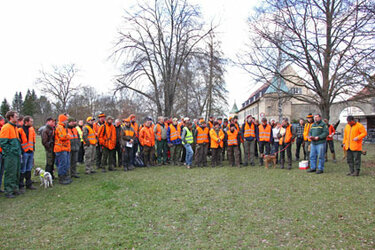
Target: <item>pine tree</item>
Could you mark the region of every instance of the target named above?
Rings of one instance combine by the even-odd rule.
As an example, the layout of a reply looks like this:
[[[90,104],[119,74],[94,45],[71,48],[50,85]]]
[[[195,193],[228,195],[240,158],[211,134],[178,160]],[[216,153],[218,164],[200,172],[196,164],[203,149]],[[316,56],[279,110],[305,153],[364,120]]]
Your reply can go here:
[[[8,111],[10,110],[10,106],[6,98],[5,97],[1,104],[0,109],[1,115],[5,116]]]
[[[31,90],[27,90],[27,95],[26,93],[25,99],[23,103],[22,114],[27,115],[33,116],[35,114],[36,110],[36,100],[37,98],[34,90],[30,91]]]
[[[12,109],[17,112],[20,113],[21,113],[23,106],[23,100],[22,93],[20,92],[16,92],[14,98],[12,102]]]

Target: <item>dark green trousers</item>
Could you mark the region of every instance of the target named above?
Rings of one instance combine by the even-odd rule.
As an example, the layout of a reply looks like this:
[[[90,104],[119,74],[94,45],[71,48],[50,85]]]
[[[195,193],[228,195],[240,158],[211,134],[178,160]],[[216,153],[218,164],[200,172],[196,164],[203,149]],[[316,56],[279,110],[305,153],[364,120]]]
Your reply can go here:
[[[350,172],[353,173],[355,169],[357,171],[361,170],[360,169],[361,163],[361,156],[362,152],[360,151],[351,151],[350,148],[347,152],[347,162],[349,166]]]
[[[116,153],[114,149],[112,150],[109,149],[105,147],[103,147],[102,160],[102,168],[105,169],[108,164],[108,168],[111,170],[115,167],[114,156],[115,152]]]
[[[167,161],[167,151],[168,149],[167,142],[166,140],[162,140],[160,141],[156,141],[157,152],[157,156],[158,162],[159,164],[168,162]]]
[[[181,157],[182,145],[183,144],[178,144],[180,145],[174,145],[171,147],[170,148],[170,152],[171,158],[173,165],[177,165],[178,164]]]
[[[15,191],[19,191],[20,168],[20,163],[21,165],[20,159],[20,155],[7,155],[5,158],[3,155],[4,159],[4,190],[6,194],[10,194],[14,192]]]

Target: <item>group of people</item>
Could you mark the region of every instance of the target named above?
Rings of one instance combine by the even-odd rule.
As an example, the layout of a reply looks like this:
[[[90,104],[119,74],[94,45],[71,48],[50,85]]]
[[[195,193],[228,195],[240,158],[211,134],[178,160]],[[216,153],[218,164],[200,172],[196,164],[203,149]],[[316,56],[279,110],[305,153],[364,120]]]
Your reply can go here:
[[[324,173],[324,163],[327,159],[327,150],[329,146],[334,161],[336,161],[333,140],[335,129],[327,120],[323,121],[320,115],[307,115],[306,119],[300,119],[299,124],[294,127],[286,117],[280,122],[263,118],[259,121],[249,115],[240,127],[237,116],[226,119],[210,117],[208,123],[202,118],[191,121],[188,117],[182,119],[158,117],[156,124],[149,118],[140,126],[136,121],[136,116],[132,115],[122,120],[100,113],[96,119],[91,116],[86,119],[85,124],[82,120],[78,121],[66,114],[59,115],[58,120],[49,117],[41,132],[42,143],[46,153],[46,165],[45,170],[54,176],[54,166],[57,166],[59,183],[65,185],[70,184],[73,178],[80,178],[77,171],[77,162],[85,163],[85,174],[93,174],[100,168],[102,172],[115,171],[117,166],[126,171],[134,169],[136,157],[141,157],[144,166],[167,165],[186,165],[187,168],[207,166],[207,158],[211,156],[211,167],[221,166],[226,155],[231,166],[254,166],[256,161],[262,166],[264,155],[275,155],[281,169],[292,169],[292,145],[295,140],[297,145],[295,156],[299,162],[301,148],[309,165],[309,172],[319,174]],[[35,189],[31,179],[31,172],[33,167],[36,137],[31,116],[19,117],[17,112],[9,111],[4,118],[0,116],[0,175],[0,187],[4,171],[4,190],[6,197],[12,198],[25,192],[25,188],[31,190]],[[355,121],[354,116],[348,116],[342,145],[346,151],[350,171],[348,175],[355,176],[359,175],[361,161],[362,141],[367,134],[363,125]]]

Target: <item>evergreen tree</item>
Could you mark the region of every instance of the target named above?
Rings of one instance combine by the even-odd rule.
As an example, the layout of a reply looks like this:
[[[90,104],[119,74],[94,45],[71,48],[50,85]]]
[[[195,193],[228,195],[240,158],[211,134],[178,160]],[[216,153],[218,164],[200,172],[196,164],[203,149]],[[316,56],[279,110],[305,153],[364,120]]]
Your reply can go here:
[[[21,113],[23,106],[23,100],[22,93],[20,92],[16,92],[14,98],[12,102],[12,108],[13,110],[19,112],[17,113]]]
[[[37,98],[34,90],[30,91],[31,90],[27,90],[27,95],[26,93],[25,99],[23,103],[22,113],[25,115],[29,115],[32,116],[35,114],[36,110],[36,104]]]
[[[5,97],[1,104],[0,109],[1,115],[5,116],[6,113],[10,110],[10,106],[6,98]]]

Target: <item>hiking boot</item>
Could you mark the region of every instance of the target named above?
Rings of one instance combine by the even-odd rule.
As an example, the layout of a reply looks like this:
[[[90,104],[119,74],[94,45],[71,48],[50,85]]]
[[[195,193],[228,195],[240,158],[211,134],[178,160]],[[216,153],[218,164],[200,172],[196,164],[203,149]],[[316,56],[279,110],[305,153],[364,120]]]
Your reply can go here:
[[[128,168],[126,167],[123,168],[124,171],[128,171]]]
[[[37,188],[32,185],[28,186],[25,188],[31,190],[36,190]]]
[[[350,176],[359,176],[359,170],[357,170]]]
[[[349,172],[345,175],[349,176],[353,176],[354,172]]]
[[[306,171],[309,173],[317,172],[316,171],[316,169],[310,169]]]
[[[18,191],[14,191],[17,192],[17,195],[22,194],[26,193],[25,192],[25,188],[24,187],[20,187]]]
[[[322,174],[323,172],[323,170],[318,170],[317,169],[316,174]]]
[[[6,196],[4,197],[9,198],[15,198],[16,196],[15,195],[11,193],[8,193],[4,195]]]

